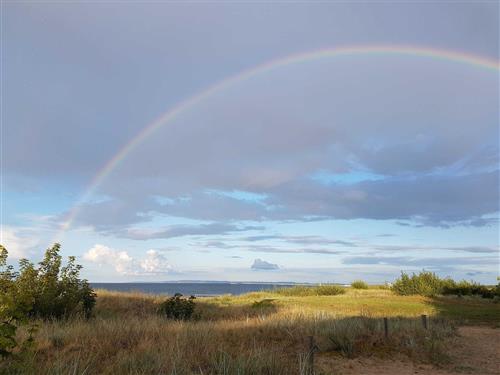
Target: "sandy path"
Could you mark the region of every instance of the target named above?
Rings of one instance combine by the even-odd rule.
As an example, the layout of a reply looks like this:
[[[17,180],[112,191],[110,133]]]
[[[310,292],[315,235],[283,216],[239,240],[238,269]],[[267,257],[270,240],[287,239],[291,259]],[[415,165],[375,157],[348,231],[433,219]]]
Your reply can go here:
[[[491,375],[500,375],[500,329],[474,326],[475,327],[459,327],[459,336],[450,342],[449,353],[452,359],[450,364],[441,369],[437,369],[430,365],[416,364],[402,358],[391,360],[385,360],[377,358],[358,358],[350,360],[330,357],[326,354],[318,360],[319,373],[337,375],[459,375],[468,374]]]

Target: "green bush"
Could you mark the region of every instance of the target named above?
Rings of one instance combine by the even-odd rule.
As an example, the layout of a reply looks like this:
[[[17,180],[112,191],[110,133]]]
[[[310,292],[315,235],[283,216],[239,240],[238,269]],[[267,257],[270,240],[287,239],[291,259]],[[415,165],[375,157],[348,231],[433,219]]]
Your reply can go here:
[[[445,284],[450,282],[452,280],[444,280],[439,278],[435,273],[426,271],[425,270],[417,274],[413,273],[411,277],[405,272],[401,272],[401,277],[393,283],[392,290],[396,293],[402,295],[412,295],[433,296],[442,294]]]
[[[343,294],[346,292],[344,287],[336,285],[321,285],[314,288],[316,293],[315,295],[324,296],[330,296]]]
[[[367,283],[361,280],[356,280],[351,283],[351,287],[355,289],[367,289],[369,288]]]
[[[191,296],[188,298],[183,298],[181,293],[176,293],[174,296],[169,298],[161,304],[158,310],[160,314],[165,316],[170,319],[181,320],[189,320],[192,316],[194,312],[195,306],[195,297]]]
[[[494,288],[489,288],[485,286],[472,281],[471,282],[464,280],[458,282],[451,282],[444,286],[443,291],[443,295],[448,295],[469,296],[478,295],[484,298],[489,298],[491,299],[498,295],[498,287]]]
[[[403,271],[401,277],[393,283],[392,290],[398,294],[403,295],[420,295],[427,296],[446,295],[469,296],[480,296],[484,298],[493,298],[500,295],[500,286],[491,288],[472,281],[470,282],[464,280],[457,282],[449,278],[441,279],[433,272],[423,271],[418,274],[413,273],[411,277]]]
[[[18,344],[15,340],[17,327],[28,322],[29,318],[55,319],[81,313],[84,317],[89,317],[94,306],[96,295],[86,280],[82,280],[78,277],[82,266],[75,264],[75,258],[70,256],[66,266],[61,267],[62,258],[59,254],[60,244],[56,244],[51,248],[47,249],[44,258],[37,266],[25,259],[21,259],[19,263],[19,272],[14,272],[13,267],[7,264],[8,251],[0,244],[0,355],[8,355]],[[24,346],[28,345],[32,340],[31,334],[34,330],[33,326],[28,329],[30,335]]]

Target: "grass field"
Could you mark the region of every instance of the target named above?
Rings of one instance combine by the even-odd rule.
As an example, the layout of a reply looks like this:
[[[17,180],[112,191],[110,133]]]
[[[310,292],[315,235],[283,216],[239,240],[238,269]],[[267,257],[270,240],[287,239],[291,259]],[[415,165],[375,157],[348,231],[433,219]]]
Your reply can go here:
[[[321,353],[331,353],[334,361],[345,358],[373,355],[383,358],[396,354],[403,355],[413,361],[441,366],[447,363],[446,343],[455,335],[455,325],[474,324],[497,325],[500,307],[495,301],[476,298],[429,298],[414,296],[398,296],[386,289],[374,288],[359,290],[346,288],[345,293],[331,296],[277,291],[252,293],[240,296],[226,296],[196,299],[195,319],[187,322],[169,321],[156,314],[158,304],[166,298],[138,293],[122,293],[99,290],[93,318],[88,321],[76,318],[63,321],[38,322],[35,351],[16,361],[5,361],[0,366],[0,372],[7,374],[286,374],[307,374],[308,336],[313,335]],[[316,374],[338,374],[328,362],[323,362]],[[423,329],[420,318],[421,313],[430,316],[429,330]],[[385,339],[382,317],[388,317],[390,335]]]

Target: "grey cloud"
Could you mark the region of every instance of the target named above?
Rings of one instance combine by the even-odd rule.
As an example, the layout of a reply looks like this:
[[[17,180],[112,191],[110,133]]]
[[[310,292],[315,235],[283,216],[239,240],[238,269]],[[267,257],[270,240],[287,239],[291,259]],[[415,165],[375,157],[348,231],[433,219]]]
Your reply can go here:
[[[467,267],[491,265],[498,261],[498,258],[488,257],[478,257],[474,258],[468,257],[464,257],[428,258],[396,257],[364,256],[357,256],[355,257],[347,257],[342,260],[343,264],[372,265],[390,265],[402,267],[433,267],[444,268],[452,266],[460,266]]]
[[[200,244],[194,244],[197,246],[201,246],[209,248],[228,249],[238,248],[240,246],[236,245],[231,245],[226,243],[222,241],[206,241]]]
[[[274,203],[287,207],[287,211],[281,214],[290,216],[305,214],[323,216],[340,219],[366,218],[371,219],[405,219],[420,222],[424,225],[442,226],[447,225],[465,224],[480,220],[485,223],[489,222],[481,216],[498,212],[499,193],[497,187],[499,173],[494,172],[463,176],[417,176],[405,179],[389,179],[365,182],[348,186],[320,186],[304,181],[289,184],[280,188],[276,195],[280,199]]]
[[[255,236],[249,236],[241,238],[240,240],[245,241],[253,242],[271,240],[278,240],[290,243],[298,244],[303,245],[338,245],[350,247],[355,247],[358,245],[351,241],[347,241],[331,239],[319,236],[296,236],[274,235],[257,235]]]
[[[309,180],[300,180],[281,185],[269,191],[268,203],[278,208],[269,210],[261,205],[226,197],[203,194],[195,194],[188,200],[169,205],[162,205],[150,199],[134,196],[83,206],[77,218],[77,223],[92,225],[98,229],[106,230],[112,226],[128,225],[139,222],[149,221],[156,214],[162,214],[199,219],[223,221],[232,220],[298,220],[313,216],[324,219],[354,219],[359,218],[385,220],[389,219],[410,221],[407,225],[451,227],[457,225],[474,226],[495,225],[499,219],[483,217],[498,212],[499,193],[497,187],[499,175],[496,171],[492,172],[463,176],[419,176],[403,179],[386,179],[378,181],[361,182],[353,185],[322,185]],[[313,239],[290,238],[289,242],[312,241]],[[264,240],[264,237],[255,236],[248,241]],[[348,241],[342,244],[348,246]]]
[[[483,215],[499,212],[498,173],[495,160],[487,156],[498,149],[497,105],[498,87],[495,74],[434,61],[424,64],[419,60],[391,57],[359,59],[349,57],[344,60],[316,62],[276,71],[271,74],[249,80],[209,98],[164,127],[128,156],[126,160],[101,186],[101,192],[119,202],[84,207],[79,222],[109,221],[131,222],[159,214],[215,221],[240,220],[274,220],[351,219],[357,218],[406,221],[419,225],[442,226],[492,224]],[[350,184],[322,184],[309,178],[317,171],[335,174],[358,169],[384,175],[384,179]],[[264,200],[253,202],[216,194],[207,194],[206,190],[243,191],[266,195]],[[161,204],[151,200],[152,195],[173,199],[173,204]],[[457,165],[470,159],[473,154],[475,162],[465,170],[457,170]],[[109,210],[106,205],[119,205]],[[188,200],[177,200],[184,195]]]
[[[241,240],[246,241],[253,242],[271,240],[278,239],[282,238],[282,236],[276,235],[257,235],[255,236],[249,236],[241,238]]]
[[[355,247],[358,245],[352,241],[348,241],[340,240],[330,239],[318,236],[287,236],[289,237],[284,236],[282,239],[287,242],[292,243],[306,245],[339,245],[347,247]]]
[[[156,229],[152,230],[144,229],[138,229],[130,228],[120,233],[113,233],[116,235],[126,238],[137,240],[143,240],[163,238],[169,238],[187,236],[196,236],[217,235],[226,234],[234,232],[239,232],[265,229],[261,226],[239,226],[230,224],[214,223],[209,224],[191,225],[173,225],[163,229]]]
[[[275,270],[279,269],[279,266],[276,264],[270,263],[266,261],[259,259],[255,259],[251,267],[252,270]]]
[[[244,81],[206,98],[174,119],[139,146],[104,181],[97,193],[110,197],[109,201],[82,205],[74,225],[93,226],[97,231],[138,238],[166,238],[192,231],[180,227],[148,233],[129,232],[131,226],[165,215],[220,222],[238,221],[348,219],[396,220],[409,225],[450,227],[456,225],[480,226],[497,224],[496,220],[483,216],[499,212],[498,175],[498,82],[496,73],[442,60],[384,54],[319,60],[287,66]],[[75,7],[8,5],[6,28],[6,96],[6,182],[18,175],[69,184],[88,180],[151,120],[205,86],[262,62],[323,46],[355,43],[368,44],[386,40],[392,43],[444,46],[498,56],[497,4],[437,5],[315,4],[284,7],[271,4],[245,5],[245,17],[234,4],[202,7],[156,4],[140,7],[99,5],[100,12],[88,12],[90,5],[80,4]],[[309,178],[319,170],[335,175],[359,169],[386,176],[380,181],[323,185]],[[205,193],[209,190],[248,191],[267,196],[259,203]],[[161,204],[153,199],[156,195],[173,199],[173,204]],[[203,69],[192,69],[194,61],[204,61]],[[212,233],[208,228],[197,228],[199,234]],[[363,33],[354,25],[363,20]],[[210,25],[211,33],[199,32]],[[425,16],[426,27],[419,21]]]
[[[498,57],[498,4],[485,2],[452,4],[437,4],[297,3],[287,6],[280,4],[199,4],[149,3],[139,8],[133,4],[78,3],[69,7],[59,3],[28,4],[11,2],[5,8],[5,44],[9,52],[5,58],[5,65],[10,74],[5,77],[6,133],[6,172],[47,178],[88,177],[101,166],[148,121],[181,99],[224,77],[267,60],[326,46],[379,43],[428,45]],[[53,134],[58,134],[58,146],[53,148]],[[437,113],[449,109],[445,107],[433,112]],[[393,158],[392,165],[402,159]],[[198,61],[205,61],[201,70]],[[28,142],[28,147],[17,147]],[[347,87],[341,82],[342,91]]]
[[[449,247],[443,246],[434,246],[402,245],[366,245],[374,250],[383,251],[392,251],[396,252],[407,251],[436,251],[440,250],[473,253],[500,253],[500,247],[476,246]]]
[[[241,249],[245,249],[245,250],[254,252],[273,253],[283,253],[298,254],[302,253],[311,254],[317,254],[334,255],[344,253],[343,251],[339,251],[326,249],[310,248],[294,248],[284,247],[262,246],[241,246]]]

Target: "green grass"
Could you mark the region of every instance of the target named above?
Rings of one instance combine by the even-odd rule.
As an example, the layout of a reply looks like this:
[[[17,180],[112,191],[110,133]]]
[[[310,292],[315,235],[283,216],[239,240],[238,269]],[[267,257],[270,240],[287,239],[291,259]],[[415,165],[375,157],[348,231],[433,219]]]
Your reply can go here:
[[[311,286],[304,286],[300,285],[291,287],[279,288],[274,289],[269,291],[269,293],[282,296],[331,296],[343,294],[347,291],[345,288],[337,285],[325,284],[327,285]]]
[[[335,362],[341,357],[372,356],[389,357],[402,354],[418,362],[446,364],[446,342],[454,335],[454,322],[479,323],[496,323],[500,312],[500,303],[479,298],[433,298],[395,295],[390,290],[371,287],[365,290],[343,288],[344,294],[332,295],[301,295],[320,292],[316,289],[296,289],[291,292],[267,291],[236,296],[225,296],[196,299],[195,320],[186,322],[169,321],[157,315],[157,307],[166,298],[138,293],[120,293],[99,290],[94,316],[91,320],[73,319],[58,321],[38,321],[35,352],[18,361],[8,360],[0,364],[0,374],[167,374],[171,375],[206,374],[300,374],[303,370],[308,348],[307,337],[313,335],[322,353]],[[382,317],[389,317],[391,334],[388,339],[384,338]],[[420,319],[422,313],[430,316],[430,330],[423,329]],[[20,335],[26,335],[21,328]]]
[[[321,311],[345,317],[363,315],[377,317],[415,317],[425,314],[431,316],[439,316],[465,323],[477,323],[496,324],[500,315],[500,305],[497,301],[484,299],[476,297],[438,297],[434,298],[419,296],[400,296],[387,289],[374,288],[364,290],[345,288],[345,294],[331,296],[311,295],[301,296],[293,292],[287,295],[273,291],[255,292],[239,296],[227,296],[199,299],[200,304],[212,304],[234,308],[243,307],[257,301],[268,298],[273,299],[273,305],[286,309],[288,308],[301,309],[305,311]]]

